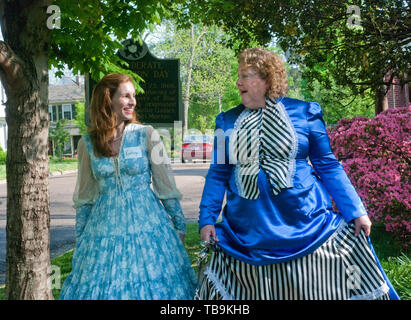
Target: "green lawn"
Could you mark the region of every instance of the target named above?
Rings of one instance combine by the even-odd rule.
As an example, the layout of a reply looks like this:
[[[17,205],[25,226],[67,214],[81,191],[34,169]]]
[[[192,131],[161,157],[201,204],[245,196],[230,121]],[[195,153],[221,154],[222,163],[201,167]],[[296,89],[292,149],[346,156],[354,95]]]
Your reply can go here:
[[[0,165],[0,180],[5,180],[6,178],[6,165]]]
[[[411,300],[411,252],[403,253],[400,248],[395,242],[390,234],[385,232],[383,228],[377,226],[372,230],[371,237],[374,249],[378,256],[382,266],[397,292],[403,300]],[[197,273],[197,268],[195,265],[197,255],[200,251],[200,237],[198,233],[198,224],[187,224],[187,234],[185,244],[186,249]],[[71,261],[74,250],[71,250],[52,260],[52,265],[60,266],[62,283],[71,270]],[[4,287],[0,289],[0,300],[4,298]],[[58,300],[59,290],[53,290],[54,297]]]
[[[77,159],[72,159],[74,160],[68,159],[67,160],[58,162],[56,161],[50,160],[49,165],[49,171],[51,172],[53,172],[62,171],[60,172],[72,170],[77,170],[77,166],[78,162]]]
[[[380,225],[380,226],[374,224],[370,237],[372,244],[382,266],[387,276],[402,300],[411,300],[411,251],[402,252],[400,247],[396,242],[391,234],[385,231],[384,226]]]
[[[49,171],[52,172],[60,172],[73,170],[77,170],[77,163],[78,163],[77,159],[64,159],[60,161],[50,160],[49,163]],[[6,165],[0,165],[0,180],[5,180],[6,178]]]

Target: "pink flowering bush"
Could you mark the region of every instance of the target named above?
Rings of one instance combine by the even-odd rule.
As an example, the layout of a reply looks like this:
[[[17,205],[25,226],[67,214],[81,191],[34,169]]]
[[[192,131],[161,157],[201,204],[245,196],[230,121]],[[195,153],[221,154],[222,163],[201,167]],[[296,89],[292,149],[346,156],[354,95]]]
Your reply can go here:
[[[342,119],[329,132],[332,147],[336,156],[342,163],[346,172],[364,203],[371,219],[376,222],[380,222],[384,224],[387,231],[394,233],[406,247],[411,245],[411,157],[411,106],[400,108],[390,109],[379,114],[372,119],[361,117],[353,118],[352,120]]]

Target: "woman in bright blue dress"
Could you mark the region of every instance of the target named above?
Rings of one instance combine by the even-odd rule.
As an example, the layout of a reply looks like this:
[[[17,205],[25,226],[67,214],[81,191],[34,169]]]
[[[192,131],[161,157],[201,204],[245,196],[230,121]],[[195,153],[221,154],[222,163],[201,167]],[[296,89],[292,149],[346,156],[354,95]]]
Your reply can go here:
[[[73,198],[76,210],[76,239],[71,272],[65,281],[59,299],[91,300],[125,299],[152,300],[192,299],[194,294],[196,278],[184,246],[185,220],[179,201],[182,196],[176,187],[167,156],[158,134],[151,126],[145,126],[137,123],[134,109],[136,104],[134,85],[128,76],[121,74],[111,74],[104,77],[94,88],[91,106],[91,127],[88,134],[84,135],[78,143],[79,172],[75,192]]]
[[[380,265],[369,240],[371,224],[364,206],[341,165],[332,152],[319,104],[285,97],[287,90],[287,79],[284,65],[279,56],[268,50],[253,47],[240,53],[237,85],[242,99],[241,105],[217,115],[214,148],[214,158],[207,175],[200,206],[199,226],[202,239],[209,243],[212,236],[217,242],[197,295],[198,299],[335,300],[358,299],[399,299]],[[333,211],[331,196],[337,205],[339,212]],[[221,211],[225,194],[227,203]],[[217,220],[222,213],[222,222]]]

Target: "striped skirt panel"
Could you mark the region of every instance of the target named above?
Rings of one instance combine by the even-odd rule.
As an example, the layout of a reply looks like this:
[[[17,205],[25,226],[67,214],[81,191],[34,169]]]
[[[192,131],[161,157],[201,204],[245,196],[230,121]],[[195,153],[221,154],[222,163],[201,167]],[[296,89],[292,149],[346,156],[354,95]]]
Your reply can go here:
[[[206,300],[220,300],[224,299],[247,300],[336,300],[359,299],[369,300],[380,299],[389,299],[388,291],[389,289],[380,271],[363,232],[356,238],[354,234],[354,224],[348,224],[334,233],[326,242],[311,254],[294,260],[276,264],[257,266],[243,262],[232,257],[220,249],[213,252],[210,262],[206,267],[195,299]]]

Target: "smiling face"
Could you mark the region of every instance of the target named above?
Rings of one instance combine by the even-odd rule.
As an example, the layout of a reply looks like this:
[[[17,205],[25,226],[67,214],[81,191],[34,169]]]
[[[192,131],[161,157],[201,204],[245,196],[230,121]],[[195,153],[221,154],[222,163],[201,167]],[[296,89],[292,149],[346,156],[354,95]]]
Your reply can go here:
[[[236,83],[240,93],[242,102],[247,108],[252,109],[265,108],[265,99],[267,91],[269,86],[266,80],[263,80],[258,74],[258,73],[251,68],[246,68],[240,65],[238,72],[238,79]]]
[[[114,112],[117,116],[117,125],[124,121],[128,121],[132,120],[133,116],[134,109],[136,105],[135,90],[134,86],[132,82],[122,82],[118,87],[112,98],[112,108]]]

